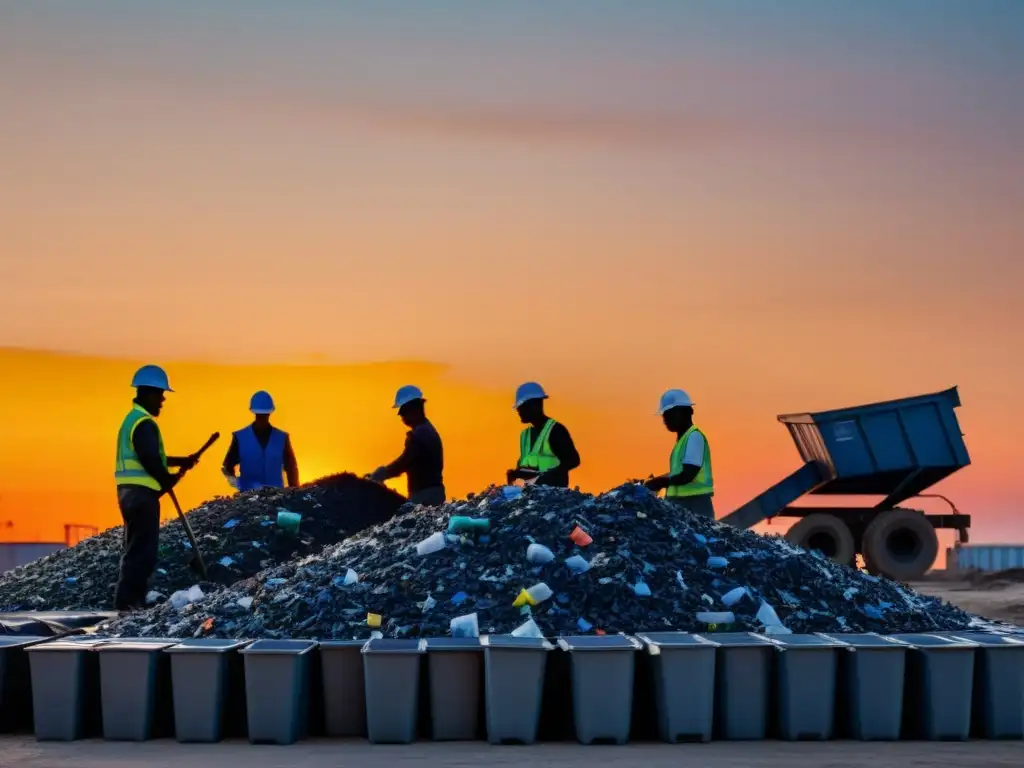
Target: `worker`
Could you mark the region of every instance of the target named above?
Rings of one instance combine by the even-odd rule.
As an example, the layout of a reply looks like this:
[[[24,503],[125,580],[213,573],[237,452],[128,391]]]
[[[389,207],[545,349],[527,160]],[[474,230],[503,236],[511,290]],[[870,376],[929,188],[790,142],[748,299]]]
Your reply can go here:
[[[249,411],[255,416],[253,422],[248,426],[233,433],[232,440],[224,459],[222,470],[231,485],[241,492],[260,488],[265,486],[282,488],[286,476],[288,488],[299,486],[299,473],[289,434],[271,425],[270,416],[275,410],[275,403],[267,391],[257,391],[250,399]],[[239,476],[234,475],[238,466]]]
[[[425,399],[422,391],[417,386],[407,385],[397,391],[393,407],[405,425],[410,428],[407,434],[403,453],[390,464],[377,468],[368,478],[378,483],[405,473],[407,477],[408,501],[416,505],[434,506],[443,504],[446,499],[446,491],[443,482],[443,448],[441,438],[425,413]]]
[[[580,466],[580,458],[571,436],[565,426],[545,415],[543,401],[549,397],[539,383],[527,382],[516,389],[514,406],[522,423],[527,425],[520,435],[520,456],[516,468],[507,471],[507,483],[511,485],[518,478],[529,484],[568,487],[569,472]]]
[[[646,487],[656,493],[662,490],[666,491],[666,499],[688,509],[695,514],[711,519],[715,518],[712,500],[714,490],[710,447],[705,436],[693,423],[693,401],[687,393],[680,389],[671,389],[662,394],[657,414],[662,416],[666,428],[678,437],[671,454],[669,473],[656,477],[652,477],[645,482]]]
[[[122,613],[144,607],[148,581],[156,567],[160,521],[160,497],[172,489],[185,473],[196,464],[199,456],[171,457],[166,455],[160,430],[156,421],[162,409],[166,392],[172,392],[166,373],[159,367],[146,364],[135,373],[131,385],[137,390],[132,407],[123,421],[118,432],[115,472],[119,506],[124,525],[123,550],[115,596],[115,608]],[[176,475],[168,471],[169,467],[181,468]]]

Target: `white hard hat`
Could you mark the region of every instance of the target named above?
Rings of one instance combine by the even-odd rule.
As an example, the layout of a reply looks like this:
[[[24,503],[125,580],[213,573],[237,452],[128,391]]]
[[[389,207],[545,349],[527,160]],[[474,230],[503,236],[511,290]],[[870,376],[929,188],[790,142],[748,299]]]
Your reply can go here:
[[[692,407],[694,404],[690,396],[684,390],[678,389],[669,389],[661,397],[658,410],[656,415],[662,415],[667,411],[676,407]]]
[[[271,395],[265,391],[259,391],[252,395],[250,402],[250,411],[254,414],[270,414],[274,412],[275,406]]]
[[[424,395],[420,389],[413,385],[407,385],[402,387],[397,391],[393,408],[398,409],[410,402],[424,399]]]
[[[515,402],[514,409],[518,409],[522,404],[530,400],[537,399],[547,399],[548,397],[541,385],[535,382],[527,382],[518,387],[515,394]]]

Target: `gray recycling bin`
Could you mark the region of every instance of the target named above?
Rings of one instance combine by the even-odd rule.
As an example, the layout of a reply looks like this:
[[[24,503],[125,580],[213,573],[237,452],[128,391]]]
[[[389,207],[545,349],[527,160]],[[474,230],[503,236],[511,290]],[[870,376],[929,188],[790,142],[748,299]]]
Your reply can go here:
[[[834,731],[837,671],[837,649],[844,647],[844,643],[827,635],[815,634],[791,634],[772,637],[778,649],[775,680],[776,686],[779,735],[784,740],[829,740]]]
[[[771,664],[776,645],[766,637],[747,632],[714,633],[713,639],[720,646],[717,652],[715,707],[716,729],[726,740],[750,740],[765,739],[768,733],[771,680]]]
[[[621,634],[600,636],[596,635],[560,637],[557,644],[562,650],[570,653],[574,720],[577,739],[584,744],[599,742],[625,744],[629,741],[632,710],[635,663],[635,653],[643,647],[637,639]]]
[[[285,745],[294,743],[308,734],[310,694],[310,655],[318,645],[314,640],[260,640],[240,650],[244,660],[248,733],[250,742]]]
[[[713,736],[716,656],[717,643],[703,636],[683,632],[644,633],[638,637],[645,645],[651,657],[659,736],[668,743],[709,742]]]
[[[98,646],[103,728],[104,739],[110,740],[144,741],[171,731],[172,708],[163,705],[170,702],[170,675],[169,658],[162,652],[175,644],[177,640],[132,639],[116,639]]]
[[[475,740],[480,730],[480,713],[482,702],[483,676],[483,649],[478,638],[439,637],[426,639],[426,648],[429,674],[430,696],[431,734],[433,740]]]
[[[555,647],[544,639],[519,637],[508,635],[490,635],[480,638],[484,649],[486,722],[489,742],[493,744],[513,743],[530,744],[536,742],[541,712],[547,655]]]
[[[898,634],[893,636],[910,644],[905,681],[903,737],[932,740],[959,741],[968,739],[970,734],[976,644],[963,640],[926,634]]]
[[[1024,739],[1024,638],[985,632],[968,631],[955,633],[956,638],[976,643],[980,646],[975,653],[975,659],[972,732],[986,739]]]
[[[108,642],[108,638],[92,636],[76,636],[26,647],[30,662],[34,729],[37,740],[70,741],[101,734],[101,707],[99,685],[99,659],[95,651],[98,646]]]
[[[407,744],[416,740],[419,708],[420,661],[426,650],[426,640],[381,638],[367,641],[361,651],[363,658],[367,729],[367,734],[371,743]]]
[[[365,699],[364,666],[361,650],[366,640],[337,640],[320,642],[321,675],[324,700],[324,717],[325,735],[332,737],[365,737],[367,733]]]
[[[45,642],[51,638],[36,636],[18,636],[0,636],[0,733],[4,733],[31,729],[32,724],[31,687],[28,657],[24,650],[30,646]]]
[[[224,737],[228,708],[232,667],[242,663],[238,651],[248,645],[249,641],[209,638],[194,638],[177,643],[166,649],[170,661],[173,697],[175,736],[179,742],[211,743],[219,741]]]
[[[890,636],[882,636],[875,632],[823,636],[842,641],[846,646],[838,651],[838,675],[837,720],[840,736],[869,741],[899,740],[901,733],[904,702],[904,685],[906,657],[910,645]]]

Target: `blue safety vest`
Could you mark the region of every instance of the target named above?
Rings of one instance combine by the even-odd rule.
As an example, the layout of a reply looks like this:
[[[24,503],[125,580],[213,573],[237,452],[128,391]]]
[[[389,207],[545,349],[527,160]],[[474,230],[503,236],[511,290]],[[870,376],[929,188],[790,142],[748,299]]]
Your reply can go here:
[[[239,491],[257,489],[263,486],[284,488],[284,455],[287,438],[287,433],[272,427],[270,437],[265,450],[260,443],[253,428],[249,426],[234,433],[239,451]]]

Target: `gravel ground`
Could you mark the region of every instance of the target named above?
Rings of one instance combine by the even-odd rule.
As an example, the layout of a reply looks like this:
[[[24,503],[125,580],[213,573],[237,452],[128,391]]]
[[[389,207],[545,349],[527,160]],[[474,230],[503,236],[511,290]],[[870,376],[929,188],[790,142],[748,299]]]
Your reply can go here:
[[[493,747],[480,743],[421,743],[399,746],[373,746],[361,741],[308,741],[281,748],[233,742],[210,745],[182,745],[168,741],[137,743],[82,741],[71,743],[40,743],[23,738],[0,738],[0,766],[14,768],[186,768],[190,766],[225,768],[378,768],[401,768],[405,763],[442,768],[476,768],[483,763],[496,768],[547,768],[597,768],[629,762],[649,768],[674,768],[687,764],[710,768],[813,768],[1018,768],[1021,764],[1021,742],[930,743],[926,742],[869,743],[839,741],[824,743],[745,742],[719,742],[703,745],[636,744],[623,747],[582,746],[571,744],[545,744],[528,747]]]

